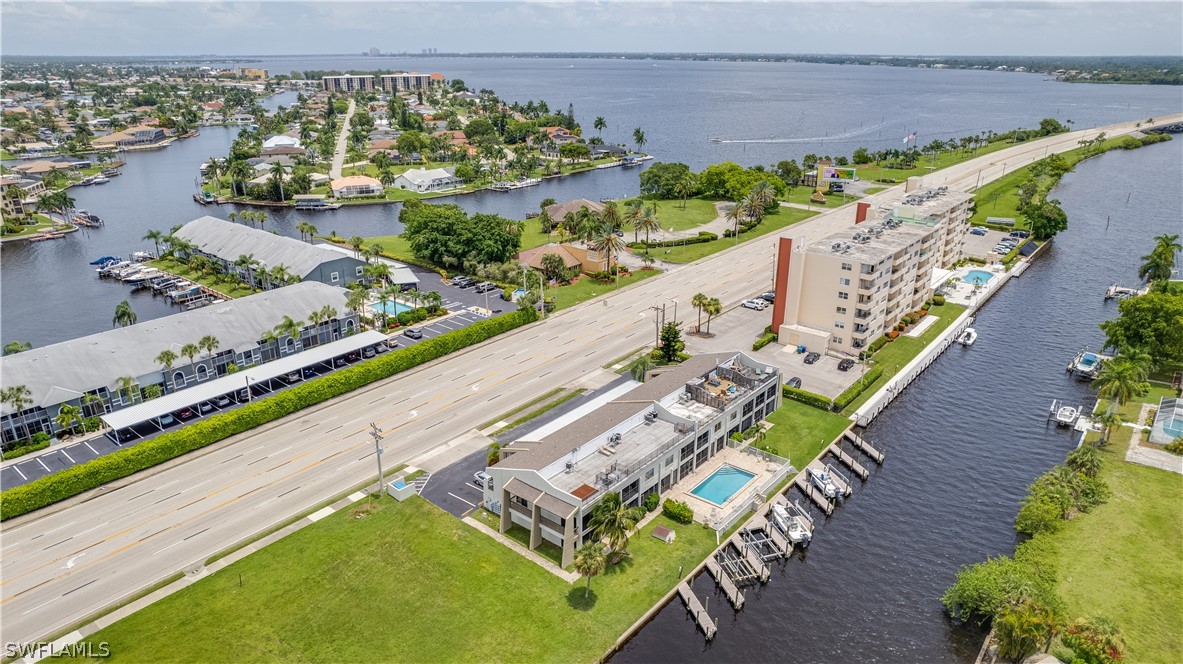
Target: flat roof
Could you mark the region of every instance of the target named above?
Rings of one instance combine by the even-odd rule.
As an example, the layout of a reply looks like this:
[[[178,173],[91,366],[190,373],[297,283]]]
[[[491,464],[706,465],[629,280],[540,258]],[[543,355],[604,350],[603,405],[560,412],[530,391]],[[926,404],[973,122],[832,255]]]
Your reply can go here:
[[[383,342],[387,338],[384,334],[372,330],[350,336],[272,361],[171,393],[149,401],[102,415],[101,420],[114,429],[121,429],[143,423],[155,418],[244,388],[248,385],[275,378],[310,365],[329,360],[341,355]]]

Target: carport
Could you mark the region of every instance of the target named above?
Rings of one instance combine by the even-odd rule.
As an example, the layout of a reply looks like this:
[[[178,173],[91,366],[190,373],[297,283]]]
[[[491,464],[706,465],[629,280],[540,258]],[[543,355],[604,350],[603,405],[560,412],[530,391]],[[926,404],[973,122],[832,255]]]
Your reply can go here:
[[[228,375],[224,376],[126,408],[102,415],[101,419],[112,430],[106,435],[119,445],[122,432],[129,429],[134,436],[141,436],[131,428],[146,424],[163,431],[158,418],[185,408],[192,408],[197,419],[203,417],[198,404],[250,388],[262,388],[266,393],[276,389],[275,380],[290,373],[299,372],[302,380],[304,369],[318,365],[333,366],[334,359],[383,342],[387,337],[378,331],[366,331]]]

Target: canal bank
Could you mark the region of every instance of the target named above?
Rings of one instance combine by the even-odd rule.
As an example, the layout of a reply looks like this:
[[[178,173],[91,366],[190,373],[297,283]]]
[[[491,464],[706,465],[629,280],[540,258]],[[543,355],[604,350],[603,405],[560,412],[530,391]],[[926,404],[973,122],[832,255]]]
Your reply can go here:
[[[1178,141],[1127,152],[1113,152],[1082,163],[1054,191],[1069,215],[1070,226],[1042,256],[975,314],[978,342],[971,348],[953,347],[932,362],[924,379],[913,383],[867,427],[866,437],[889,446],[889,460],[831,517],[820,522],[809,552],[779,564],[763,592],[750,594],[742,612],[735,614],[720,596],[711,602],[720,617],[718,633],[708,647],[685,619],[685,610],[676,602],[665,607],[612,659],[625,662],[768,661],[789,653],[794,660],[822,662],[974,661],[986,632],[950,624],[939,599],[961,565],[1012,551],[1017,540],[1011,523],[1028,482],[1058,462],[1076,443],[1074,436],[1045,423],[1046,406],[1054,397],[1091,402],[1088,386],[1065,376],[1062,365],[1082,346],[1104,342],[1095,324],[1116,314],[1116,305],[1103,301],[1107,285],[1135,279],[1138,259],[1154,234],[1179,232],[1181,160]],[[713,589],[695,583],[700,598]]]

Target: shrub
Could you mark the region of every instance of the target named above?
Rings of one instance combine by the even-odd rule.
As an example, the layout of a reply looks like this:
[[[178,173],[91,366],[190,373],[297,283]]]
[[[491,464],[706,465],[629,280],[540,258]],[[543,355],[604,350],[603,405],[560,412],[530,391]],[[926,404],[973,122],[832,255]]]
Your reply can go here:
[[[408,311],[404,311],[397,314],[396,319],[399,325],[403,326],[411,324],[412,318]]]
[[[897,330],[892,330],[887,333],[886,338],[887,341],[892,341],[899,337],[900,332]]]
[[[628,246],[635,249],[658,248],[670,247],[701,243],[711,242],[720,238],[717,234],[704,231],[700,231],[696,237],[683,238],[674,240],[662,241],[652,241],[647,244],[644,242],[637,242],[629,243]]]
[[[99,417],[95,416],[83,419],[83,428],[85,432],[90,433],[98,431],[102,427],[102,423]]]
[[[887,343],[892,339],[886,335],[885,335],[873,341],[870,346],[868,352],[872,354],[876,352],[880,349]]]
[[[744,434],[740,432],[735,432],[729,435],[729,439],[734,442],[739,443],[744,440]]]
[[[844,409],[869,387],[876,382],[883,372],[883,366],[876,366],[865,374],[860,380],[834,399],[834,409],[840,411]]]
[[[757,351],[778,339],[778,335],[771,333],[764,333],[753,345],[752,350]]]
[[[1047,497],[1042,495],[1028,495],[1022,502],[1015,520],[1015,529],[1020,532],[1032,535],[1044,532],[1052,533],[1058,530],[1062,522],[1059,507]]]
[[[925,307],[925,308],[918,310],[917,315],[918,313],[919,318],[922,318],[928,315],[929,311],[928,310],[928,306]]]
[[[646,495],[642,505],[646,513],[649,513],[658,507],[660,501],[659,494],[655,492]]]
[[[938,306],[943,306],[945,303],[945,296],[942,294],[935,294],[932,299],[933,305]]]
[[[1183,456],[1183,437],[1180,437],[1168,444],[1164,445],[1163,449],[1173,454]]]
[[[44,432],[39,432],[31,438],[26,440],[24,445],[19,446],[3,453],[2,458],[4,460],[15,458],[48,448],[50,444],[50,438],[48,434]]]
[[[981,623],[994,617],[1007,607],[1029,600],[1054,608],[1059,604],[1051,577],[1039,564],[1027,561],[1020,562],[1005,556],[999,556],[971,566],[961,568],[953,585],[944,593],[941,600],[952,617],[959,622],[973,621]]]
[[[902,325],[906,326],[911,325],[915,323],[915,319],[912,314],[905,314],[902,318]]]
[[[1072,649],[1079,659],[1087,664],[1116,664],[1124,659],[1124,642],[1116,625],[1107,619],[1099,618],[1092,621],[1079,619],[1065,630],[1061,640]]]
[[[486,320],[302,383],[263,399],[258,399],[232,411],[218,414],[136,445],[5,491],[0,496],[0,520],[8,519],[54,503],[166,461],[401,372],[534,321],[537,315],[534,310],[527,308],[514,313]]]
[[[678,523],[688,525],[693,522],[693,511],[690,506],[683,502],[675,501],[671,499],[666,499],[662,505],[662,514],[668,518]]]
[[[830,399],[818,394],[785,385],[782,389],[784,397],[822,410],[829,411],[833,402]]]

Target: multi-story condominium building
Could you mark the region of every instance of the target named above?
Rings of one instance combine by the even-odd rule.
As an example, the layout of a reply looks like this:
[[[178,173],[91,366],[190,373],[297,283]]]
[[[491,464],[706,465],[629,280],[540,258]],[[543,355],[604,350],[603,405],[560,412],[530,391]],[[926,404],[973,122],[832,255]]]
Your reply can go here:
[[[383,91],[394,94],[408,91],[425,90],[434,85],[441,85],[444,81],[442,74],[426,74],[411,72],[413,73],[384,74],[380,76],[380,85]]]
[[[699,355],[661,373],[589,413],[536,440],[518,440],[501,449],[502,460],[486,469],[490,477],[484,489],[485,506],[500,514],[501,533],[516,525],[529,529],[531,550],[545,540],[562,548],[562,566],[570,565],[576,548],[593,535],[589,524],[592,510],[608,492],[619,492],[624,505],[639,505],[649,493],[665,494],[677,483],[726,447],[730,434],[745,430],[778,408],[781,398],[780,370],[757,362],[741,352]]]
[[[777,294],[772,323],[778,331],[780,344],[805,347],[812,351],[855,355],[897,324],[904,315],[918,309],[934,294],[934,270],[950,265],[962,257],[962,246],[968,230],[969,207],[972,195],[947,191],[942,188],[909,193],[904,204],[896,207],[876,221],[861,219],[852,230],[835,233],[811,244],[796,236],[782,237],[775,284]]]
[[[343,75],[339,76],[322,76],[322,86],[325,91],[332,92],[352,92],[357,90],[372,91],[375,89],[375,77],[372,75]]]

